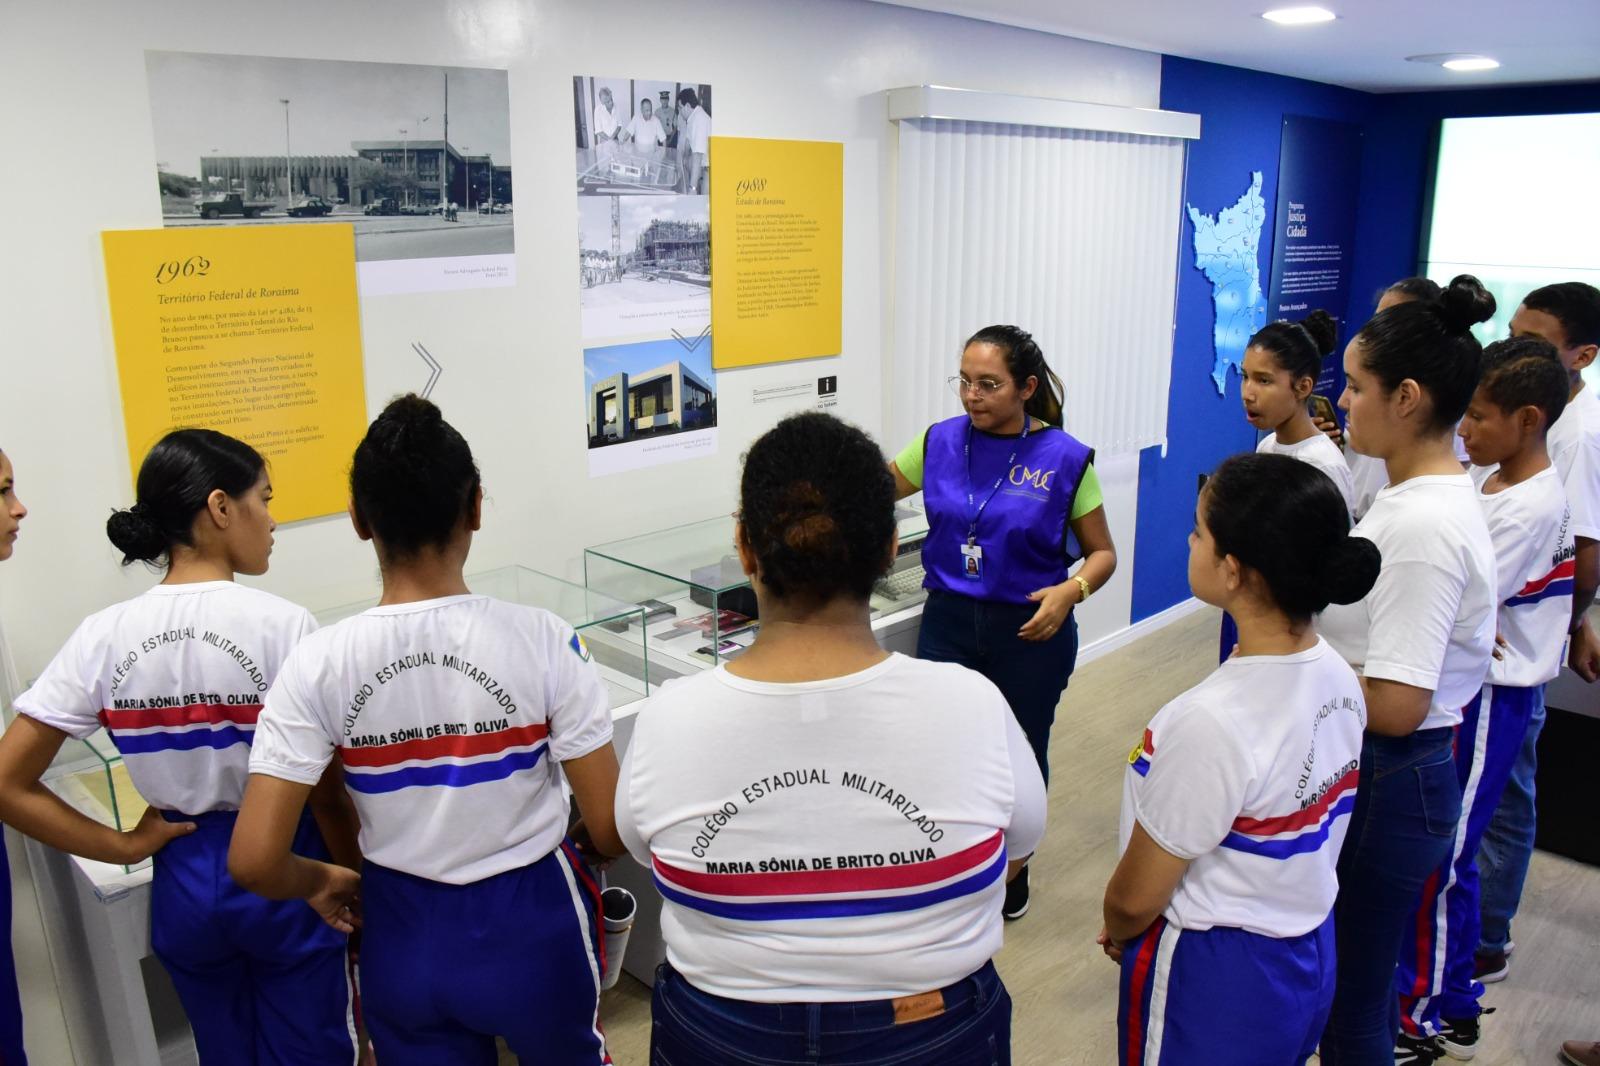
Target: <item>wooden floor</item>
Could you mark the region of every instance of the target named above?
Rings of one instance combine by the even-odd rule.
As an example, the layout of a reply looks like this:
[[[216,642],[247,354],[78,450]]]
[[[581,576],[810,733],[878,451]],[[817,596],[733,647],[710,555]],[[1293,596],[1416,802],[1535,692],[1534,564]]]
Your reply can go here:
[[[1049,825],[1046,840],[1032,867],[1032,908],[1025,918],[1006,927],[1006,946],[996,961],[1014,1000],[1013,1053],[1016,1066],[1103,1066],[1115,1062],[1116,969],[1093,943],[1101,924],[1101,892],[1115,862],[1118,813],[1126,756],[1154,712],[1167,700],[1201,680],[1214,667],[1219,613],[1207,609],[1080,669],[1071,683],[1053,733]],[[1487,1003],[1498,1011],[1485,1019],[1483,1044],[1474,1066],[1522,1066],[1551,1064],[1563,1039],[1600,1039],[1600,870],[1540,852],[1535,856],[1515,933],[1516,946],[1510,978],[1490,988]],[[625,974],[620,985],[605,996],[601,1013],[616,1064],[642,1066],[648,1059],[649,991]],[[1225,1051],[1212,1062],[1193,1066],[1227,1066]]]

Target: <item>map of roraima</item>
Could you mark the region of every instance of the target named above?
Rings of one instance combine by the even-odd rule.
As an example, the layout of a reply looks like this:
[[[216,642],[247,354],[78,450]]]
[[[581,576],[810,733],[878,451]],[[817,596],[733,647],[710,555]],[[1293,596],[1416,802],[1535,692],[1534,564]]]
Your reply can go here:
[[[1220,395],[1224,392],[1229,367],[1242,373],[1242,359],[1248,339],[1265,324],[1266,301],[1261,282],[1258,255],[1266,211],[1262,194],[1263,172],[1254,171],[1249,189],[1232,205],[1211,216],[1188,204],[1188,212],[1194,228],[1193,241],[1196,268],[1203,271],[1212,285],[1214,309],[1214,361],[1212,378]]]

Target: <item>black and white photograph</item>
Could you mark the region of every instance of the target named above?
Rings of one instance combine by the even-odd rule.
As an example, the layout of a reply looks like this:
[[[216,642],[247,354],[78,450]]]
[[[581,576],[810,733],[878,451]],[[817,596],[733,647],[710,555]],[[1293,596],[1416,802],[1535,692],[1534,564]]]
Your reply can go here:
[[[693,196],[648,197],[610,196],[579,197],[579,265],[583,334],[588,340],[676,330],[687,336],[710,324],[710,235],[708,198]]]
[[[711,87],[703,83],[578,76],[573,79],[578,191],[588,195],[640,194],[705,196],[709,186],[709,144],[712,108]]]
[[[356,259],[363,267],[363,292],[372,274],[388,278],[402,291],[508,284],[514,279],[513,192],[507,71],[494,69],[151,51],[145,53],[164,226],[337,222],[354,224]],[[404,262],[428,266],[366,268]]]

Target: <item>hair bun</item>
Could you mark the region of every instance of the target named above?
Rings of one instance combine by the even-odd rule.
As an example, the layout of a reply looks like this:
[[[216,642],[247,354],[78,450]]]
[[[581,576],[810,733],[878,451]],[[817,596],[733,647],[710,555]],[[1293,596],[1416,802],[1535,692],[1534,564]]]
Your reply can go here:
[[[440,407],[414,393],[407,393],[392,400],[380,414],[373,426],[397,448],[411,453],[431,446],[435,432],[444,423]]]
[[[822,511],[781,517],[784,545],[791,550],[807,555],[832,554],[838,549],[838,524],[832,516]]]
[[[1442,321],[1449,332],[1458,334],[1467,332],[1473,324],[1487,321],[1496,311],[1496,301],[1475,276],[1466,273],[1453,278],[1441,293],[1437,304]]]
[[[1323,591],[1330,603],[1339,604],[1355,603],[1365,597],[1377,580],[1381,565],[1381,553],[1373,542],[1362,536],[1347,535],[1325,559],[1322,569]]]
[[[161,558],[167,550],[166,538],[159,529],[147,516],[142,505],[137,505],[125,510],[114,511],[107,521],[106,533],[113,545],[122,552],[124,566],[136,561],[153,562]]]
[[[436,404],[414,393],[408,393],[397,397],[388,404],[380,415],[379,419],[406,425],[430,426],[442,423],[442,412]]]
[[[1337,337],[1337,322],[1325,309],[1315,309],[1299,323],[1311,337],[1320,355],[1326,356],[1333,351]]]

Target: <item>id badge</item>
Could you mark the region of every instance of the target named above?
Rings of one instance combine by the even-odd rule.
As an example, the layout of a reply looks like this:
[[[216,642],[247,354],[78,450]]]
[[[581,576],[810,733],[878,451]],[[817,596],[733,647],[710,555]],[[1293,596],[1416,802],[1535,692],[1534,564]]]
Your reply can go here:
[[[973,580],[981,580],[983,548],[976,544],[961,545],[960,551],[963,558],[963,573],[966,578]]]

